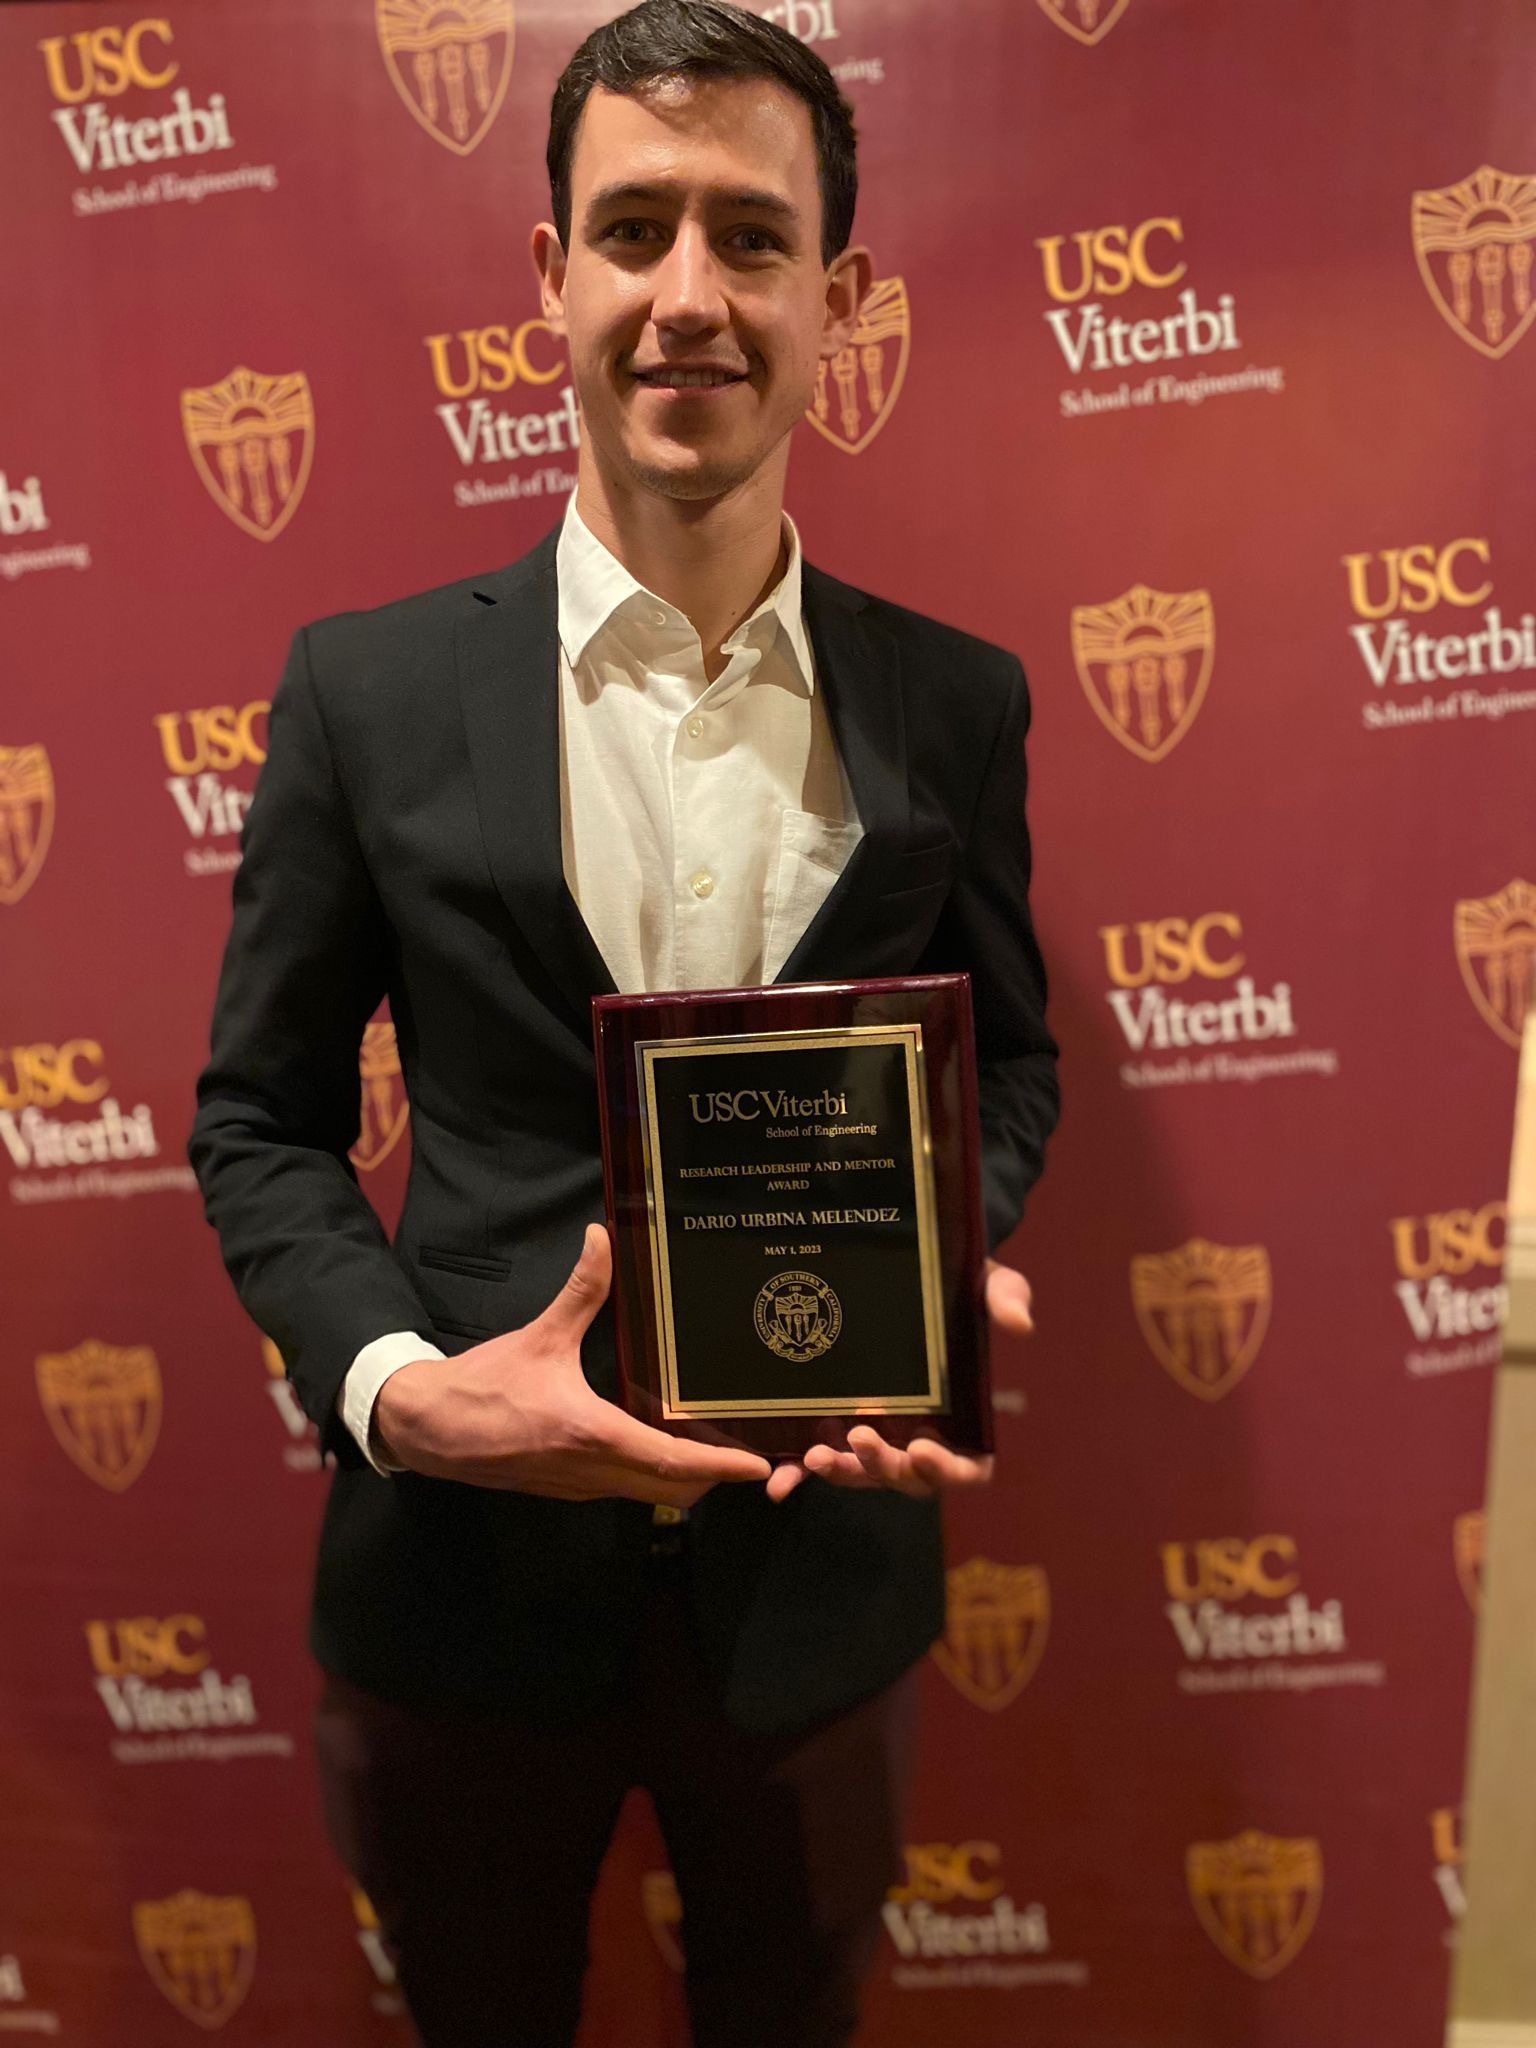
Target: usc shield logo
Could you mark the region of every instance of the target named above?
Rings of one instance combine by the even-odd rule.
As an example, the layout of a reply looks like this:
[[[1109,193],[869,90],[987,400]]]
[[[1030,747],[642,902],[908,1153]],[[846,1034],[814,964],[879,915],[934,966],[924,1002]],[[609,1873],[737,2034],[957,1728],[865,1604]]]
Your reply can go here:
[[[1416,261],[1430,296],[1455,333],[1491,360],[1507,354],[1526,332],[1536,314],[1532,285],[1533,254],[1536,250],[1536,177],[1502,173],[1485,164],[1458,185],[1413,193],[1410,225]]]
[[[1214,648],[1214,623],[1210,595],[1204,590],[1169,595],[1139,584],[1117,599],[1103,605],[1074,607],[1071,622],[1072,649],[1078,676],[1100,720],[1129,751],[1150,763],[1164,759],[1189,730],[1205,696],[1210,679]]]
[[[216,385],[185,389],[180,396],[184,437],[198,473],[218,507],[243,531],[262,542],[274,539],[286,528],[298,506],[310,476],[316,419],[310,387],[302,371],[271,377],[241,366]]]
[[[512,69],[514,30],[513,0],[375,0],[376,32],[386,68],[398,94],[423,128],[448,149],[464,157],[484,139],[504,100]]]
[[[1294,1961],[1313,1930],[1320,1904],[1323,1879],[1321,1847],[1315,1839],[1280,1839],[1250,1829],[1222,1843],[1194,1842],[1186,1853],[1186,1876],[1191,1900],[1202,1926],[1224,1956],[1254,1978],[1272,1978]]]
[[[1487,1518],[1485,1510],[1473,1510],[1456,1517],[1453,1527],[1453,1551],[1457,1575],[1465,1597],[1474,1614],[1480,1610],[1487,1541]]]
[[[1261,1247],[1227,1248],[1196,1238],[1169,1253],[1135,1256],[1131,1263],[1131,1291],[1139,1325],[1154,1355],[1185,1390],[1209,1402],[1223,1398],[1249,1369],[1261,1346],[1271,1312],[1272,1278],[1268,1253]]]
[[[1536,885],[1516,879],[1492,897],[1458,901],[1455,910],[1455,944],[1462,975],[1473,1000],[1486,1022],[1509,1044],[1519,1047],[1536,975]]]
[[[165,1900],[137,1902],[133,1908],[134,1935],[142,1960],[156,1985],[182,2016],[209,2030],[222,2026],[240,2006],[249,1988],[255,1967],[256,1929],[253,1908],[245,1897],[214,1897],[187,1888]]]
[[[38,743],[17,748],[0,747],[0,906],[18,903],[38,877],[51,841],[55,811],[55,791],[51,765],[45,748]]]
[[[904,380],[910,351],[911,325],[905,282],[900,278],[877,280],[862,305],[852,340],[829,362],[819,362],[813,403],[805,418],[836,447],[850,454],[862,453],[889,418]]]
[[[375,1170],[393,1152],[408,1123],[409,1107],[403,1084],[395,1026],[387,1020],[368,1023],[360,1049],[361,1102],[359,1136],[349,1155],[359,1171]]]
[[[1079,42],[1091,46],[1102,40],[1125,12],[1131,0],[1038,0],[1038,4],[1049,19]]]
[[[1004,1566],[979,1557],[947,1572],[946,1633],[930,1652],[941,1670],[963,1696],[982,1709],[996,1713],[1009,1705],[1027,1685],[1039,1665],[1048,1637],[1050,1608],[1048,1581],[1040,1566]]]
[[[109,1491],[125,1491],[143,1471],[157,1440],[162,1404],[161,1380],[156,1356],[148,1346],[121,1348],[88,1339],[67,1353],[41,1355],[36,1362],[36,1382],[44,1411],[60,1445],[83,1472]]]
[[[685,1957],[681,1939],[682,1905],[673,1873],[667,1868],[644,1873],[641,1882],[641,1900],[645,1919],[658,1949],[669,1967],[680,1974],[685,1969]]]

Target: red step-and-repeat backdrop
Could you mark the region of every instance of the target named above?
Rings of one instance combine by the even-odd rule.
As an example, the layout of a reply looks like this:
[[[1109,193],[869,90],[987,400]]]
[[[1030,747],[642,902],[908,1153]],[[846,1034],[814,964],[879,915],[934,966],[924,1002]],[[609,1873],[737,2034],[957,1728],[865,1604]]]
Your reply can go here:
[[[1528,444],[1536,366],[1536,22],[1494,0],[784,0],[765,10],[823,54],[856,107],[876,295],[798,435],[789,498],[814,561],[1018,650],[1034,685],[1031,814],[1066,1111],[1013,1257],[1036,1283],[1039,1333],[1001,1358],[998,1483],[952,1511],[950,1628],[926,1670],[924,1771],[869,2006],[868,2043],[1074,2048],[1434,2048],[1462,1888],[1461,1782],[1518,1029],[1536,960],[1536,494]],[[0,2029],[87,2045],[385,2043],[407,2035],[374,1922],[324,1844],[310,1766],[304,1608],[325,1475],[275,1356],[235,1304],[183,1154],[244,813],[263,758],[267,702],[295,625],[510,561],[552,526],[575,479],[575,397],[528,261],[553,81],[604,8],[568,0],[144,0],[0,9],[3,385],[0,395],[0,1083],[4,1580]],[[596,1910],[587,2048],[680,2043],[683,1924],[651,1817],[636,1802],[613,1848]],[[392,1219],[409,1169],[409,1116],[387,1017],[361,1046],[362,1182]]]

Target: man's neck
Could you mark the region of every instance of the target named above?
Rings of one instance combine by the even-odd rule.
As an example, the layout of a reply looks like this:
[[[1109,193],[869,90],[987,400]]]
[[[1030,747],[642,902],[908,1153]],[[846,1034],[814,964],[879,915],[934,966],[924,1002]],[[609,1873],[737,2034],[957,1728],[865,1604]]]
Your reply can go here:
[[[714,680],[726,665],[720,646],[781,580],[788,562],[788,542],[782,531],[782,475],[754,477],[745,488],[714,500],[669,499],[648,491],[615,489],[593,466],[581,465],[575,507],[589,529],[642,585],[684,613],[700,637],[707,679]]]

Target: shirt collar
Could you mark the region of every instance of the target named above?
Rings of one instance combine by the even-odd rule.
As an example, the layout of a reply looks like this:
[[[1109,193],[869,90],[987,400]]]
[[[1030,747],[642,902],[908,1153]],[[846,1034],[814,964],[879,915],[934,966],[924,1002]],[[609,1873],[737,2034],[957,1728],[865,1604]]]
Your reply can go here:
[[[568,661],[575,668],[596,636],[622,606],[631,605],[646,632],[659,632],[649,615],[651,609],[665,610],[670,625],[687,623],[677,609],[641,585],[580,518],[573,491],[568,499],[557,545],[558,631]],[[814,689],[814,664],[803,614],[801,542],[794,521],[783,511],[781,528],[789,549],[787,567],[778,584],[723,643],[724,652],[733,652],[764,619],[776,618],[793,661],[809,695]]]

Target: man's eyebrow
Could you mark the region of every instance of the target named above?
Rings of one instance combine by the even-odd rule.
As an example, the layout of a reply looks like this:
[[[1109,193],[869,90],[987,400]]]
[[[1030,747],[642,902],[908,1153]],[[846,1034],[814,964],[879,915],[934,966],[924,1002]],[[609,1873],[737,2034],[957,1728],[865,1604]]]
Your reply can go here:
[[[770,191],[754,189],[736,190],[712,187],[707,196],[714,205],[774,216],[793,226],[800,222],[800,211],[784,197]],[[592,194],[586,210],[588,220],[618,205],[633,203],[667,203],[676,200],[678,188],[669,185],[631,181],[609,185]]]

